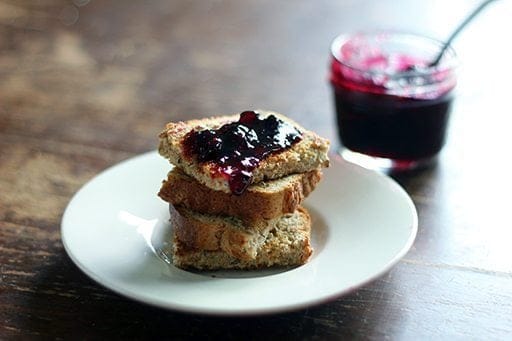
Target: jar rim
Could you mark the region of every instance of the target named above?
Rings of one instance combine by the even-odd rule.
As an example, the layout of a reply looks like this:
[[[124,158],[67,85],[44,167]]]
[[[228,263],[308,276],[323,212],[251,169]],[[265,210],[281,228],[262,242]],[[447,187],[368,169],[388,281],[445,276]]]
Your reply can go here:
[[[372,70],[364,69],[344,60],[341,56],[342,47],[358,38],[373,39],[382,39],[386,38],[399,39],[417,43],[421,43],[425,46],[435,47],[437,52],[441,51],[444,44],[441,40],[418,34],[408,32],[389,30],[380,30],[376,31],[360,31],[352,33],[340,34],[334,39],[331,45],[331,55],[344,67],[348,68],[356,72],[374,75],[385,75],[391,77],[411,77],[420,76],[437,72],[451,70],[455,69],[458,65],[457,56],[455,51],[450,44],[444,52],[440,62],[436,66],[432,67],[402,71],[398,73],[394,72],[390,72],[383,70]]]

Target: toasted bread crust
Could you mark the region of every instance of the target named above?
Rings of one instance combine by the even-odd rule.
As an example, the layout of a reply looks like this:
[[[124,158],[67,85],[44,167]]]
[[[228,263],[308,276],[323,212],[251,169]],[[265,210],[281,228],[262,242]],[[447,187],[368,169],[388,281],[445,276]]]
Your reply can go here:
[[[172,260],[174,265],[181,268],[190,268],[202,270],[235,269],[258,269],[276,266],[291,266],[302,265],[308,261],[313,251],[310,240],[311,226],[311,219],[308,212],[301,206],[294,215],[286,215],[279,222],[268,234],[257,250],[257,255],[253,258],[238,258],[221,249],[215,250],[208,250],[192,247],[180,240],[178,233],[174,232],[173,249],[173,255]]]
[[[320,137],[314,133],[305,129],[285,116],[274,112],[258,110],[262,116],[273,115],[296,126],[302,133],[302,139],[291,147],[281,152],[269,155],[253,171],[252,183],[257,183],[265,180],[280,178],[290,174],[308,172],[321,167],[328,167],[329,161],[327,153],[329,148],[329,141]],[[182,142],[186,134],[192,130],[216,129],[227,123],[237,121],[240,115],[230,115],[167,124],[165,128],[159,135],[159,153],[168,159],[173,164],[183,169],[185,173],[193,177],[201,183],[214,190],[230,193],[228,180],[218,174],[215,170],[215,164],[209,163],[199,163],[193,158],[185,157]]]
[[[294,212],[302,202],[314,189],[322,177],[321,169],[317,169],[306,173],[292,175],[276,180],[272,180],[250,186],[242,195],[236,195],[220,191],[215,191],[201,184],[193,178],[187,175],[177,167],[169,172],[167,180],[163,184],[158,194],[162,199],[174,205],[185,207],[191,210],[207,214],[237,217],[248,223],[263,219],[267,220],[276,218],[284,214]]]

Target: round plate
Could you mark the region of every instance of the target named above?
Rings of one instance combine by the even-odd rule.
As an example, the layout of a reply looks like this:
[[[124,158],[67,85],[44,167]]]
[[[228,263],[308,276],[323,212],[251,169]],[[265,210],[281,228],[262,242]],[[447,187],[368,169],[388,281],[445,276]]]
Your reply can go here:
[[[240,315],[272,313],[298,309],[328,301],[352,290],[382,275],[406,253],[413,243],[417,230],[417,214],[411,199],[401,187],[387,177],[345,162],[336,157],[332,158],[330,168],[324,170],[324,178],[304,204],[312,216],[312,243],[315,251],[308,264],[290,269],[278,269],[261,271],[197,272],[184,271],[169,264],[166,251],[169,245],[169,206],[157,196],[161,183],[172,166],[155,152],[150,152],[125,161],[102,172],[77,192],[67,207],[62,220],[62,240],[67,253],[80,269],[97,282],[122,295],[145,303],[176,310],[209,314]]]

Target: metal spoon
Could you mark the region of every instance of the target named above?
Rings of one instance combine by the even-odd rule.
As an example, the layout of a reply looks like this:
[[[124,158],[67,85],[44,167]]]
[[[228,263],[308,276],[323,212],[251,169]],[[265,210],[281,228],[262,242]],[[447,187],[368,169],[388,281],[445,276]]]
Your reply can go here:
[[[474,10],[470,14],[455,30],[449,37],[447,41],[444,44],[441,50],[435,59],[430,63],[429,63],[427,67],[435,67],[439,63],[443,56],[447,48],[449,47],[451,43],[467,24],[472,21],[472,19],[478,15],[485,7],[496,0],[485,0]]]

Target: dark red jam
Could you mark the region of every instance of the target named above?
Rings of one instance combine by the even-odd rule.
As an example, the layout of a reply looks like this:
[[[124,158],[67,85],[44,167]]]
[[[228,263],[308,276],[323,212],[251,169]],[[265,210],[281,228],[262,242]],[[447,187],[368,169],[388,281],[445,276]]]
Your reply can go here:
[[[355,67],[343,64],[336,58],[332,58],[331,71],[331,82],[333,86],[339,136],[343,145],[350,150],[368,155],[407,162],[430,157],[438,153],[444,145],[448,121],[453,97],[452,90],[455,84],[451,71],[431,73],[427,76],[410,77],[412,81],[406,76],[400,77],[400,81],[393,81],[392,76],[410,72],[417,66],[421,67],[427,65],[425,61],[403,54],[383,55],[374,50],[368,59],[360,52],[355,61],[343,54],[354,63]],[[349,53],[343,50],[339,53]],[[351,46],[347,44],[347,49]]]
[[[253,171],[263,159],[272,154],[281,152],[301,140],[302,134],[298,129],[272,115],[262,118],[255,111],[246,111],[241,113],[238,121],[226,124],[218,129],[210,129],[198,131],[192,130],[185,137],[183,141],[184,152],[187,157],[195,157],[199,163],[213,162],[216,166],[216,172],[228,180],[231,192],[237,195],[242,194],[252,181]]]

